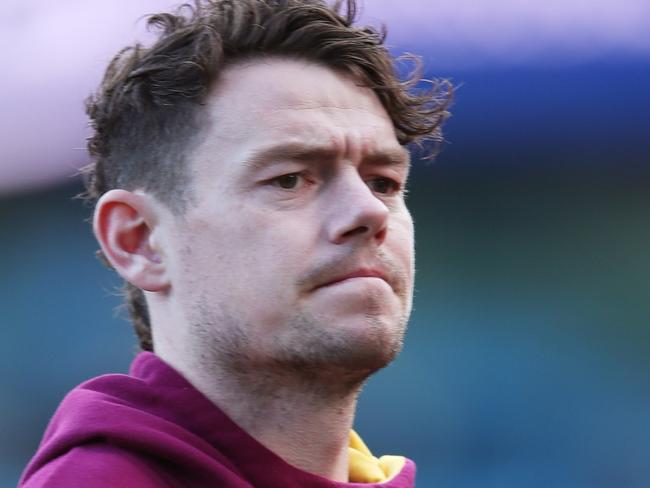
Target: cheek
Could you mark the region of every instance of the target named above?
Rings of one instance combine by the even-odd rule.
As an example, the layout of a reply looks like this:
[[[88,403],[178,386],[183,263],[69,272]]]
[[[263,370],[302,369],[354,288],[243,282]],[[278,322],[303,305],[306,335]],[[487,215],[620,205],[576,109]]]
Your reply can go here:
[[[229,210],[228,214],[237,218],[227,218],[222,215],[215,215],[213,219],[205,218],[193,222],[186,231],[185,246],[192,250],[194,261],[193,267],[206,277],[213,276],[220,278],[230,286],[246,288],[242,290],[231,290],[250,293],[251,287],[259,292],[278,294],[299,271],[301,263],[305,263],[310,251],[309,227],[304,223],[312,221],[303,216],[289,215],[287,213],[270,211],[252,206],[240,206]]]
[[[389,228],[389,237],[391,241],[391,246],[395,254],[398,255],[403,262],[412,266],[414,259],[414,227],[412,219],[409,213],[405,212],[406,213],[395,216]]]

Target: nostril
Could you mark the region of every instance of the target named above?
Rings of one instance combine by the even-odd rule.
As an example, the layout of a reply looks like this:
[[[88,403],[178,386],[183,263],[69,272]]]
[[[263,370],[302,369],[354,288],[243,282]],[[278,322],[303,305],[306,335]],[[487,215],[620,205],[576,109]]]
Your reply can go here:
[[[378,241],[382,242],[384,241],[387,234],[387,229],[388,228],[384,227],[376,233],[375,237]]]
[[[353,229],[352,229],[344,234],[344,237],[350,237],[356,235],[360,235],[368,233],[370,229],[368,226],[359,226]]]

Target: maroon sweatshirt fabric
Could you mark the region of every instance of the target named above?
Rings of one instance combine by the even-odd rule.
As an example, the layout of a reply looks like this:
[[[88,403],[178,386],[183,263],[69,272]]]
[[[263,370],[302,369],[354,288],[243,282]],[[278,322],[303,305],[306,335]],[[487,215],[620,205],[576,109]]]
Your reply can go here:
[[[362,487],[404,488],[414,486],[415,466],[408,458],[399,474],[384,483],[345,483],[335,482],[300,470],[288,464],[245,432],[179,374],[154,354],[144,351],[136,357],[128,375],[114,374],[102,376],[83,383],[68,394],[53,417],[36,454],[24,471],[19,486],[27,488],[48,487],[120,488],[197,487],[333,488]]]

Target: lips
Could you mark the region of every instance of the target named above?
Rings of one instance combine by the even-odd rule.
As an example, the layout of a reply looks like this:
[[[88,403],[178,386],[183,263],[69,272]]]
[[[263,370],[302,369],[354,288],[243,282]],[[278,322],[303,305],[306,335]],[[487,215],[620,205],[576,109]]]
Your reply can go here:
[[[349,279],[356,278],[379,278],[385,281],[390,284],[389,280],[386,273],[381,270],[377,269],[369,268],[361,268],[344,274],[333,277],[316,287],[317,288],[321,288],[333,285]]]

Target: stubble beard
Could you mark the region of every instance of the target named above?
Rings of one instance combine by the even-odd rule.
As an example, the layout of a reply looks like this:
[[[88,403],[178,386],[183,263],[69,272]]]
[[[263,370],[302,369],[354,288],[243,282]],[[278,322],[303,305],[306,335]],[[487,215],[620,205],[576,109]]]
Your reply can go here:
[[[279,388],[293,388],[319,396],[344,396],[359,390],[369,376],[390,363],[401,352],[409,311],[406,302],[402,302],[404,310],[398,318],[390,320],[381,313],[380,295],[368,296],[367,312],[359,323],[350,331],[331,323],[324,317],[315,316],[303,310],[292,315],[274,337],[262,339],[253,335],[261,327],[243,321],[234,311],[210,302],[205,295],[198,299],[191,308],[190,331],[194,358],[200,362],[196,366],[204,369],[203,373],[219,379],[237,382],[259,390],[260,395],[271,394]]]

